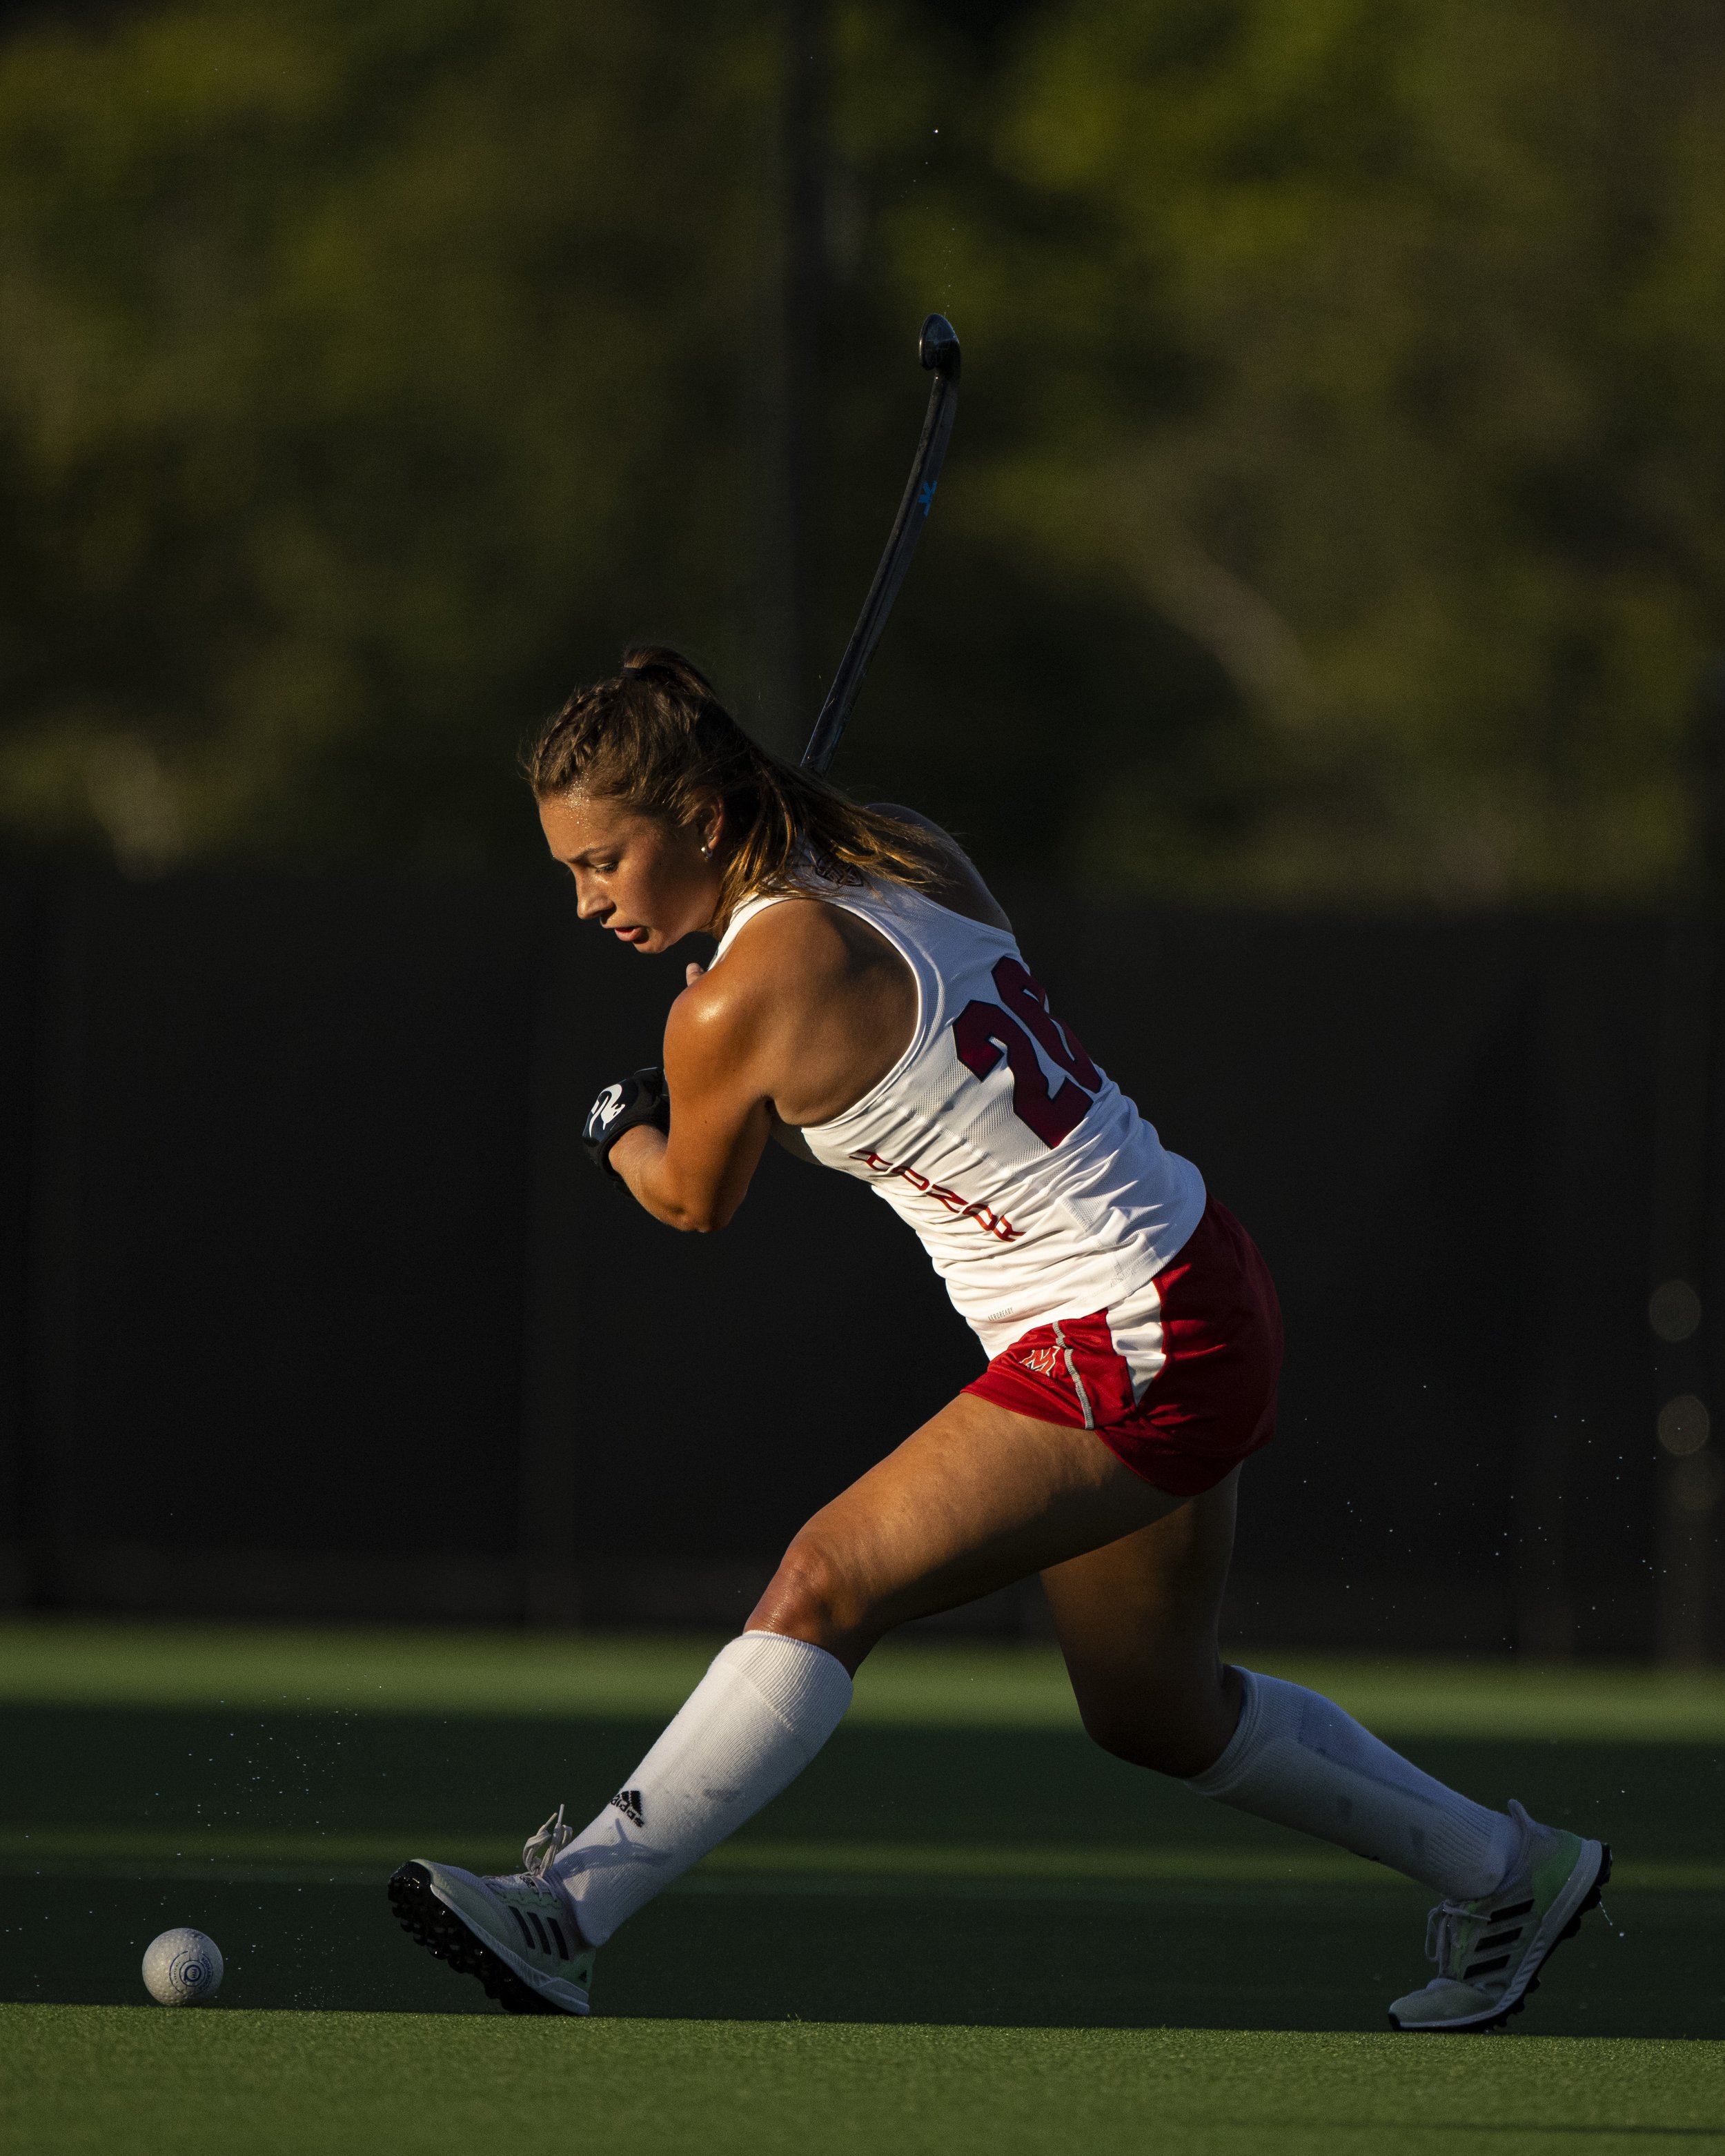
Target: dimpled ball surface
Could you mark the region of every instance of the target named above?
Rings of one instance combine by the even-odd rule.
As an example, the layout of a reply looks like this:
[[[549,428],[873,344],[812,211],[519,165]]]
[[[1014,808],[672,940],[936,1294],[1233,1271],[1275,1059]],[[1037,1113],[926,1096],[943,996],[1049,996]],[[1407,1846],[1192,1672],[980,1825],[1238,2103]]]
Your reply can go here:
[[[222,1982],[223,1969],[222,1955],[212,1938],[192,1928],[177,1928],[159,1935],[146,1949],[142,1964],[143,1982],[153,1998],[165,2005],[184,2006],[203,2004],[214,1997]]]

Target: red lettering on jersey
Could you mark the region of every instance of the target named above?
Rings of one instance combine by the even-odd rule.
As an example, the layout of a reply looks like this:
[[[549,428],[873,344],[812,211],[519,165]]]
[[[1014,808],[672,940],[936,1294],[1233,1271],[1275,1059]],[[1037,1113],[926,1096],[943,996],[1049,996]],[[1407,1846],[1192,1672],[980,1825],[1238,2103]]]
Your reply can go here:
[[[911,1183],[919,1194],[929,1196],[960,1218],[972,1218],[986,1231],[1004,1242],[1020,1239],[1024,1231],[1014,1228],[1009,1220],[981,1202],[966,1202],[960,1194],[943,1186],[932,1185],[931,1180],[907,1165],[891,1163],[869,1147],[855,1151],[848,1157],[863,1163],[878,1174],[900,1177]]]
[[[1003,1241],[1020,1239],[1024,1232],[1014,1228],[1003,1216],[996,1215],[987,1205],[978,1204],[967,1209],[968,1213],[990,1233]]]

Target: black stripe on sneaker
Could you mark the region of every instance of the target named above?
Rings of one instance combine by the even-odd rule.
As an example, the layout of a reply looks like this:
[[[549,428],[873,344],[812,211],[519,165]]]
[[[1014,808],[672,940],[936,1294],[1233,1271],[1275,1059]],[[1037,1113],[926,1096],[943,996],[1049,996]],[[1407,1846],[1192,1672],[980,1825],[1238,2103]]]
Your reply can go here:
[[[1492,1911],[1487,1920],[1489,1923],[1495,1924],[1524,1917],[1532,1912],[1534,1907],[1534,1902],[1531,1898],[1522,1902]]]
[[[521,1933],[524,1943],[531,1951],[534,1947],[534,1940],[521,1910],[513,1904],[509,1904],[509,1912],[513,1917]]]
[[[1489,1959],[1469,1964],[1464,1973],[1465,1980],[1471,1981],[1477,1976],[1498,1971],[1507,1967],[1510,1958],[1507,1953]]]
[[[563,1933],[557,1919],[553,1917],[547,1919],[549,1929],[554,1939],[559,1958],[566,1961],[571,1958]]]
[[[547,1934],[543,1922],[536,1912],[527,1912],[529,1919],[536,1935],[541,1949],[548,1955],[552,1951],[549,1939]]]

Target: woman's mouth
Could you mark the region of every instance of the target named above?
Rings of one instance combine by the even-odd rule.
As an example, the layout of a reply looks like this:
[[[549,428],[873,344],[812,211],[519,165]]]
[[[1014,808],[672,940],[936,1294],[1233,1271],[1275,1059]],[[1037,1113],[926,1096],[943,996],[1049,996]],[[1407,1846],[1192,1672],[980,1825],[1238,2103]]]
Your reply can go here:
[[[614,934],[622,942],[631,944],[639,944],[645,941],[652,932],[648,928],[634,925],[625,926],[609,924]]]

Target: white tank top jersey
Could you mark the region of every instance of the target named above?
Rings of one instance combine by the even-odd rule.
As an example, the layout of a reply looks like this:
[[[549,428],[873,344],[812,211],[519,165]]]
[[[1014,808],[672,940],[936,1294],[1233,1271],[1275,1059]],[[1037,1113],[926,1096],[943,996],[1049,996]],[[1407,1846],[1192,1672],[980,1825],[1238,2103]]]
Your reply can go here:
[[[870,1183],[918,1235],[953,1300],[992,1358],[1031,1327],[1105,1310],[1140,1291],[1178,1252],[1199,1224],[1207,1195],[1197,1168],[1163,1147],[1155,1131],[1050,1011],[1009,932],[971,920],[909,887],[883,880],[859,886],[820,886],[811,894],[862,919],[897,949],[915,977],[919,1007],[912,1040],[896,1065],[846,1112],[800,1133],[818,1161]],[[739,907],[718,947],[716,964],[750,921],[797,892],[756,896]]]

